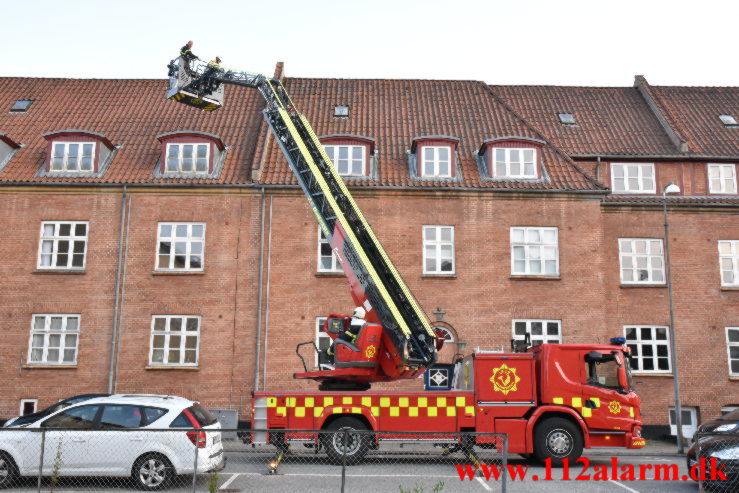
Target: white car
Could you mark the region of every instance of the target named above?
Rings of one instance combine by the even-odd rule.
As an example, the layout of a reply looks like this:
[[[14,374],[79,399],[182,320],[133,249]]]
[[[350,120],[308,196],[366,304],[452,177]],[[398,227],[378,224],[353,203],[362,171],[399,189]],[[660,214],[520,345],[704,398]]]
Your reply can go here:
[[[94,398],[66,408],[22,428],[0,428],[0,488],[15,484],[17,476],[38,476],[42,442],[44,446],[42,476],[107,476],[130,477],[139,489],[158,490],[168,485],[175,475],[210,472],[220,470],[225,466],[225,458],[221,441],[220,423],[204,408],[191,400],[176,396],[131,394]]]

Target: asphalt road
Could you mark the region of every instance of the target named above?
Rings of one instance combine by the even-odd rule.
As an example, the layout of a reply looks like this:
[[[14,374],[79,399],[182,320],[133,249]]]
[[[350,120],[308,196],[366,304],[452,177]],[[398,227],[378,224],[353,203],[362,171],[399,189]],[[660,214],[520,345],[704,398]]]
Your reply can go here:
[[[637,478],[642,465],[647,479],[630,481],[622,479],[623,470],[619,469],[617,480],[612,479],[612,457],[601,452],[588,455],[587,450],[585,456],[591,461],[585,474],[591,474],[591,480],[576,480],[583,467],[581,463],[571,467],[569,472],[570,480],[563,480],[564,469],[554,467],[549,473],[553,480],[546,480],[547,470],[541,465],[532,465],[515,454],[510,457],[509,464],[522,470],[527,466],[526,479],[507,480],[507,492],[618,493],[632,492],[698,492],[698,485],[691,480],[659,481],[654,479],[655,472],[647,467],[676,465],[678,479],[687,474],[684,458],[672,455],[659,457],[653,456],[615,455],[619,468],[633,466]],[[460,480],[455,464],[464,462],[462,455],[442,457],[438,454],[415,454],[412,450],[404,449],[378,457],[369,457],[363,463],[346,467],[345,492],[400,492],[402,488],[412,493],[433,493],[435,485],[443,492],[476,492],[481,493],[502,491],[501,482],[491,478],[487,482],[480,472],[472,479]],[[228,465],[217,477],[199,476],[196,481],[196,492],[208,492],[208,480],[217,481],[219,492],[298,492],[335,493],[341,491],[342,478],[340,466],[327,464],[324,454],[313,455],[309,450],[298,450],[297,454],[289,455],[283,460],[274,475],[267,474],[269,462],[276,457],[271,450],[258,451],[250,450],[227,451]],[[130,483],[122,479],[91,478],[87,479],[63,479],[53,488],[53,492],[132,491]],[[192,491],[192,477],[182,476],[167,491],[181,493]],[[27,492],[38,491],[35,478],[26,478],[20,488],[12,491]],[[593,480],[592,474],[607,471],[608,478]],[[43,479],[41,491],[46,492],[51,490],[48,479]]]

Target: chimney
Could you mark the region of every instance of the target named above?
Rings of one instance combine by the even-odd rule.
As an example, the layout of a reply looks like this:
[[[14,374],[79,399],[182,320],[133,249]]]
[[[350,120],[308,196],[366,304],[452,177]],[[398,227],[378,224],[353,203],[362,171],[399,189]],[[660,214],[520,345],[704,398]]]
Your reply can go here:
[[[282,81],[284,78],[284,62],[280,61],[276,63],[276,64],[273,78]]]

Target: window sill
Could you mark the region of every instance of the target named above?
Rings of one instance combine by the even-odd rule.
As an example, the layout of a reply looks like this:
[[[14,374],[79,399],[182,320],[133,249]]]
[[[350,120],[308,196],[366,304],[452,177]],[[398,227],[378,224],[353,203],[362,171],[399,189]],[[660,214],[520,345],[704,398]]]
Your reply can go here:
[[[172,275],[176,276],[189,275],[203,275],[206,273],[203,271],[189,271],[167,270],[154,270],[151,275],[159,276],[163,276]]]
[[[79,366],[76,364],[59,365],[49,364],[25,364],[21,366],[24,369],[75,369]]]
[[[671,373],[633,373],[632,371],[632,377],[637,378],[647,377],[649,378],[656,377],[673,378],[673,374]]]
[[[339,272],[320,271],[315,273],[316,278],[317,277],[332,278],[342,278],[346,277],[343,271]]]
[[[177,370],[194,371],[198,371],[201,369],[197,366],[180,366],[176,365],[168,366],[160,365],[162,366],[156,365],[150,365],[143,368],[146,370],[163,370],[168,371]]]
[[[558,275],[547,276],[549,275],[512,275],[508,277],[511,280],[525,280],[534,281],[538,280],[553,281],[560,280],[563,278]]]
[[[456,274],[422,274],[421,278],[424,279],[454,279],[458,278]]]
[[[729,376],[729,381],[739,381],[739,376]]]
[[[739,291],[739,286],[722,286],[720,290],[723,291]]]
[[[624,283],[620,284],[620,288],[665,288],[668,286],[665,284],[622,284]]]
[[[34,274],[65,274],[80,275],[86,273],[86,269],[37,269],[31,272]]]

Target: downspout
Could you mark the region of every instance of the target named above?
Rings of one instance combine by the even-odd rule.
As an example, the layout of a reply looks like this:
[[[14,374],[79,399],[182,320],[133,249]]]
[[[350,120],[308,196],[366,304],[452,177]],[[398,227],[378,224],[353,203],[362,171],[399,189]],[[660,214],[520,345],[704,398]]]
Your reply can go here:
[[[109,366],[107,391],[109,394],[113,393],[113,378],[115,366],[116,348],[118,325],[118,317],[120,300],[121,278],[123,247],[124,224],[127,195],[127,186],[124,185],[122,191],[120,221],[117,271],[115,282],[115,300],[114,305],[110,355]]]
[[[125,221],[125,242],[123,260],[123,265],[121,285],[120,306],[119,310],[118,329],[116,336],[116,345],[115,364],[114,377],[112,389],[112,393],[117,393],[117,381],[119,369],[120,342],[120,338],[123,314],[125,290],[125,283],[127,271],[127,263],[128,245],[130,226],[130,222],[131,206],[132,202],[129,197]]]
[[[255,392],[259,390],[259,378],[261,343],[261,325],[262,303],[262,290],[264,267],[263,263],[264,245],[265,211],[265,190],[262,186],[261,195],[261,216],[260,239],[259,262],[257,316],[256,329],[257,335],[255,357],[255,372],[253,388]]]
[[[597,161],[595,171],[595,175],[596,181],[600,182],[600,173],[601,157],[599,156],[596,157]]]
[[[271,250],[272,228],[273,202],[273,197],[270,197],[270,202],[269,231],[267,253],[267,274],[265,318],[265,330],[263,358],[263,385],[262,390],[266,390],[267,386],[267,365],[268,343],[269,313],[270,282],[271,262]]]

